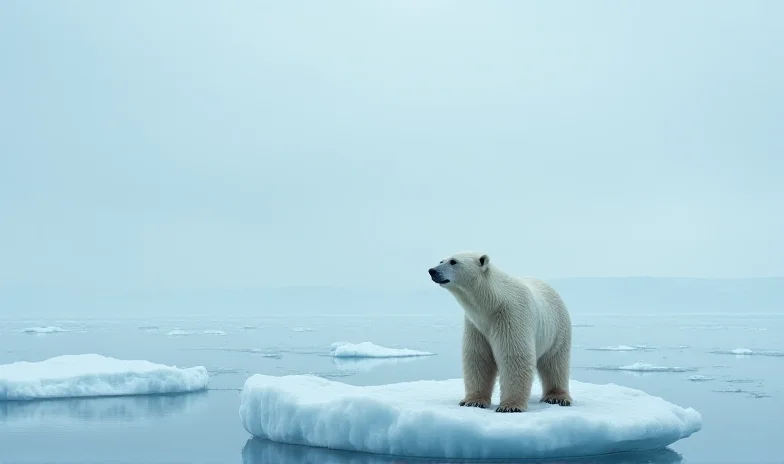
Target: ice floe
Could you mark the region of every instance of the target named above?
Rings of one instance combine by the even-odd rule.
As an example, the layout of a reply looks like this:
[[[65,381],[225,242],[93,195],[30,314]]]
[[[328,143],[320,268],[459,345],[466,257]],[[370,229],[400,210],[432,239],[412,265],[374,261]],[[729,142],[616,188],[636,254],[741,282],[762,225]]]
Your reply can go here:
[[[106,396],[178,393],[202,390],[207,388],[209,376],[207,370],[201,366],[186,368],[179,368],[142,360],[121,360],[96,354],[81,354],[77,355],[64,355],[37,362],[22,361],[0,366],[0,401]]]
[[[434,353],[404,348],[390,348],[377,345],[370,342],[353,343],[345,342],[336,342],[331,345],[330,355],[336,357],[382,358],[404,357],[415,356],[430,356],[436,354]]]
[[[629,365],[617,366],[604,366],[594,367],[595,370],[625,371],[636,372],[683,372],[696,371],[698,368],[684,367],[672,367],[660,366],[647,363],[637,362]]]
[[[569,457],[663,448],[700,430],[703,417],[694,409],[681,407],[641,391],[612,384],[600,385],[570,381],[574,404],[568,408],[537,402],[541,392],[535,383],[528,412],[516,414],[497,413],[494,409],[465,408],[456,404],[464,395],[462,379],[438,381],[419,381],[377,386],[360,387],[309,375],[298,375],[278,377],[258,374],[247,379],[241,394],[240,414],[242,425],[255,437],[286,443],[389,455],[457,459],[465,458],[508,459]],[[498,404],[498,388],[492,402]]]

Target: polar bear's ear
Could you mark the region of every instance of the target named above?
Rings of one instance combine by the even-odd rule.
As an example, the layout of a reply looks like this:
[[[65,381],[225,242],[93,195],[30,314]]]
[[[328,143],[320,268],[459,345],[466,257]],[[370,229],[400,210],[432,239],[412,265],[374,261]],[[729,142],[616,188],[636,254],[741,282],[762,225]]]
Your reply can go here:
[[[489,259],[488,255],[484,254],[480,256],[479,261],[480,266],[483,271],[486,270],[489,264]]]

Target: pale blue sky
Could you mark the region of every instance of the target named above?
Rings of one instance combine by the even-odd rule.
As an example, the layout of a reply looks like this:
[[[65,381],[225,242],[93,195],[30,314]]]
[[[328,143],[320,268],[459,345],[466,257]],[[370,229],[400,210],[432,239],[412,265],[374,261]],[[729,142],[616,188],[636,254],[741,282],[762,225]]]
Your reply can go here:
[[[347,1],[331,2],[81,1],[61,2],[8,0],[0,3],[0,285],[108,291],[217,289],[301,285],[428,287],[427,267],[453,251],[479,248],[512,272],[547,277],[625,275],[696,276],[761,276],[784,275],[784,54],[783,1],[547,2]]]

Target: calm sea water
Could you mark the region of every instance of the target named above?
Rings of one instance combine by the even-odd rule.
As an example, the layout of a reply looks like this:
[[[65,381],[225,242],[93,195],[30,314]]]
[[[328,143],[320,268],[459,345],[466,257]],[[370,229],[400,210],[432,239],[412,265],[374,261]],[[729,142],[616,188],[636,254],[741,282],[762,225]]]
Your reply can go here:
[[[185,395],[0,403],[0,462],[7,463],[131,463],[349,463],[402,462],[376,456],[272,443],[251,438],[241,425],[238,414],[239,392],[246,378],[255,373],[274,375],[312,373],[357,385],[365,385],[428,379],[460,378],[460,345],[462,313],[450,314],[339,315],[333,314],[249,318],[229,317],[118,319],[28,319],[0,320],[0,364],[22,360],[35,361],[63,354],[96,353],[121,358],[143,359],[180,366],[203,365],[211,371],[210,391]],[[587,462],[784,463],[778,428],[784,425],[784,355],[784,314],[618,314],[573,314],[575,336],[573,378],[586,382],[619,384],[640,389],[680,405],[695,408],[704,416],[703,430],[663,451],[592,459]],[[357,363],[336,363],[328,354],[330,344],[337,341],[369,341],[381,345],[433,351],[437,356],[405,360],[375,360]],[[665,367],[694,369],[686,372],[629,372],[612,369],[637,362]],[[39,335],[20,333],[21,328],[57,325],[68,332]],[[635,351],[602,351],[594,348],[622,345],[644,347]],[[745,356],[723,353],[741,347],[766,353]],[[201,333],[205,331],[223,331],[226,335]],[[705,376],[702,381],[689,380],[694,375]],[[169,335],[179,329],[187,335]]]

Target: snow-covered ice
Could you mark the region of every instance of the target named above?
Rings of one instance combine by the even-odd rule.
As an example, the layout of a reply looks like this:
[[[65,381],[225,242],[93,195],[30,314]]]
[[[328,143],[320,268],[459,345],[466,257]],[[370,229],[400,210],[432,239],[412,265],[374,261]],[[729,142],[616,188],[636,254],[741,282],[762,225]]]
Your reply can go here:
[[[54,326],[46,326],[44,327],[31,327],[22,329],[18,332],[26,333],[39,334],[45,334],[66,332],[68,331],[60,327]]]
[[[637,351],[648,350],[653,349],[646,345],[635,345],[631,346],[627,345],[618,345],[616,346],[607,346],[595,348],[588,348],[588,350],[595,351]]]
[[[703,417],[694,409],[681,407],[641,391],[612,384],[600,385],[571,381],[574,404],[568,408],[537,402],[541,392],[535,383],[528,412],[517,414],[497,414],[494,409],[465,408],[457,405],[464,393],[462,379],[439,381],[419,381],[377,386],[361,387],[308,375],[296,375],[279,377],[256,374],[247,380],[241,394],[240,418],[245,429],[254,436],[278,442],[393,455],[452,459],[481,458],[540,458],[589,455],[663,448],[700,430]],[[497,406],[499,392],[496,388],[492,403]]]
[[[745,348],[737,348],[730,350],[715,350],[711,352],[714,354],[725,354],[741,356],[761,356],[780,357],[784,357],[784,352],[780,351],[772,350],[756,350]]]
[[[615,370],[622,371],[645,372],[688,372],[697,370],[696,368],[682,367],[672,367],[660,366],[647,363],[637,362],[630,365],[619,366],[615,367],[611,366],[600,367],[596,367],[597,370]]]
[[[190,330],[186,330],[176,329],[167,333],[167,335],[172,336],[183,336],[194,335],[196,332]]]
[[[207,370],[202,366],[187,368],[179,368],[150,362],[143,360],[121,360],[96,354],[81,354],[77,355],[64,355],[37,362],[28,362],[24,361],[0,365],[0,401],[28,400],[41,399],[178,393],[202,390],[207,388],[209,377]]]
[[[224,331],[220,330],[205,330],[201,333],[208,335],[215,335],[224,336],[228,334]]]
[[[430,356],[435,353],[404,348],[390,348],[377,345],[370,342],[362,342],[357,344],[346,342],[336,342],[331,345],[330,354],[335,357],[350,357],[373,358],[386,358],[416,356]]]

